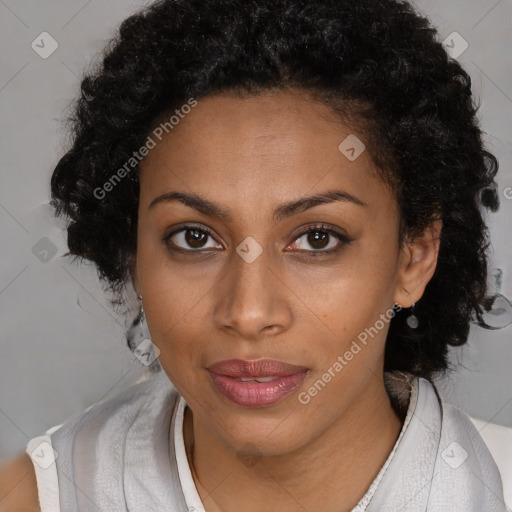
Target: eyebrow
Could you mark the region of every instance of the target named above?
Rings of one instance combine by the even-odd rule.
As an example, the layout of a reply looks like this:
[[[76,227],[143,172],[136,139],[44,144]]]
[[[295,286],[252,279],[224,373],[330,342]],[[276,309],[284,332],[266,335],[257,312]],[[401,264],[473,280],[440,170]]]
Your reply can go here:
[[[285,203],[276,207],[273,213],[273,218],[275,222],[280,221],[295,214],[303,212],[313,207],[334,202],[346,202],[355,204],[362,207],[368,207],[367,203],[347,192],[340,190],[329,190],[320,194],[305,197]],[[178,201],[185,205],[194,209],[207,216],[214,216],[230,222],[234,219],[227,209],[218,204],[194,194],[173,191],[159,196],[152,200],[148,208],[151,209],[160,203],[166,203]]]

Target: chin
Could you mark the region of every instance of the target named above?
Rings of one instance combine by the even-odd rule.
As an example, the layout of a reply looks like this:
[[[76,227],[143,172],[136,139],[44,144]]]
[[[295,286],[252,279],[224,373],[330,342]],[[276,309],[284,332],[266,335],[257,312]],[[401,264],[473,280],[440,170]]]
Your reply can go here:
[[[300,448],[308,441],[301,436],[299,425],[295,425],[291,418],[284,414],[284,418],[262,420],[254,418],[237,421],[234,417],[226,421],[226,416],[222,422],[223,429],[217,432],[217,436],[221,439],[224,444],[241,455],[254,456],[275,456],[287,454]],[[215,427],[218,428],[220,421],[215,423]]]

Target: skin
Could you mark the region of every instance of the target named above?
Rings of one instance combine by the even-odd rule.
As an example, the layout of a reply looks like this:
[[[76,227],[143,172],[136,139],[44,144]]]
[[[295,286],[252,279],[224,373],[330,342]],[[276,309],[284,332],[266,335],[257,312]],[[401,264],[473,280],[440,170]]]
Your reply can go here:
[[[36,477],[32,461],[27,453],[21,453],[15,458],[0,467],[0,512],[40,512],[37,488]]]
[[[391,451],[403,423],[392,410],[382,379],[383,353],[388,324],[305,406],[297,400],[298,393],[309,388],[344,354],[354,339],[396,303],[406,307],[419,300],[436,267],[441,221],[434,222],[422,236],[398,248],[398,212],[395,198],[378,176],[366,150],[352,163],[337,150],[340,142],[356,131],[340,122],[329,109],[296,90],[242,99],[223,94],[203,99],[142,161],[137,255],[132,268],[134,283],[142,297],[148,325],[164,371],[190,405],[185,409],[184,430],[185,445],[195,484],[207,512],[260,511],[271,503],[274,510],[348,511],[359,501]],[[230,358],[275,358],[310,368],[306,381],[291,395],[273,406],[248,410],[230,402],[213,388],[205,368],[214,362]],[[0,468],[0,511],[39,511],[35,473],[30,457],[24,453]],[[161,240],[170,227],[189,222],[210,227],[216,240],[206,239],[205,246],[219,249],[187,258],[170,252]],[[366,208],[347,202],[333,202],[316,206],[275,223],[270,214],[279,204],[332,189],[345,190],[366,203]],[[196,194],[229,209],[233,222],[200,213],[176,201],[147,208],[155,197],[174,190]],[[332,235],[324,245],[311,246],[303,232],[319,222],[345,233],[353,242],[342,246]],[[264,251],[250,264],[234,250],[249,235],[258,241]],[[326,245],[342,249],[324,258],[306,259],[304,251],[325,250]],[[193,249],[174,237],[177,244]]]
[[[147,323],[164,371],[188,403],[184,423],[185,445],[195,483],[207,511],[260,511],[272,503],[273,510],[349,511],[362,497],[394,446],[403,423],[392,408],[383,383],[384,347],[389,323],[306,405],[299,402],[298,393],[309,389],[349,348],[353,340],[396,303],[406,307],[419,300],[436,267],[441,221],[434,222],[423,236],[398,247],[399,216],[395,197],[378,175],[367,150],[350,162],[337,147],[352,132],[365,143],[364,135],[343,124],[328,107],[297,91],[283,91],[244,98],[224,93],[200,99],[197,106],[152,149],[141,164],[137,254],[132,271],[137,292],[142,294]],[[206,367],[217,361],[233,358],[250,359],[273,358],[309,368],[307,379],[292,394],[274,405],[249,410],[229,401],[213,387]],[[347,191],[368,206],[338,201],[317,205],[276,222],[271,212],[281,204],[333,189]],[[173,190],[197,195],[223,207],[233,218],[228,220],[201,212],[176,200],[149,206],[154,199]],[[188,246],[182,233],[163,243],[164,234],[183,228],[183,222],[210,228],[213,234],[194,246]],[[303,232],[320,222],[346,235],[352,242],[344,244],[332,236],[315,247]],[[235,250],[248,237],[253,237],[264,251],[251,263],[246,262]],[[339,252],[309,260],[306,253],[323,250],[340,246]]]

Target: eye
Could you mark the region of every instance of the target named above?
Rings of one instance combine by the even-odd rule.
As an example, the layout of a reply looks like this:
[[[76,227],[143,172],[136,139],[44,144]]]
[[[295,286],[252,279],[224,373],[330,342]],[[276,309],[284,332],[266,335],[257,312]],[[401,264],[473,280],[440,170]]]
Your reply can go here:
[[[204,226],[200,228],[194,225],[186,225],[164,236],[162,241],[168,246],[169,250],[175,250],[183,252],[197,252],[206,249],[218,249],[223,247],[218,244],[208,245],[207,243],[209,238],[213,242],[214,240],[211,231]]]
[[[324,224],[313,226],[298,235],[290,247],[297,252],[302,253],[307,257],[319,257],[334,253],[340,250],[345,245],[349,244],[352,240],[343,234],[331,228]],[[162,240],[170,251],[180,252],[187,255],[191,255],[196,252],[200,253],[205,250],[212,249],[222,249],[222,245],[216,243],[212,233],[206,226],[185,225],[172,231],[164,236]]]
[[[330,228],[324,224],[312,226],[297,237],[291,246],[292,248],[304,253],[309,257],[316,257],[337,252],[345,245],[351,242],[349,238],[341,233]],[[308,248],[310,246],[312,250]]]

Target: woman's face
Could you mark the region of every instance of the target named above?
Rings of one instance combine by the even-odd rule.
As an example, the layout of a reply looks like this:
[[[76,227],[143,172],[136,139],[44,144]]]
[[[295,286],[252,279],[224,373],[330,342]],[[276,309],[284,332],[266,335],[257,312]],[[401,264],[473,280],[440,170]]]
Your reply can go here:
[[[407,307],[420,297],[435,268],[434,257],[425,263],[425,248],[415,258],[398,247],[399,217],[395,198],[376,174],[371,159],[355,137],[364,143],[364,137],[339,123],[327,107],[295,92],[281,92],[243,99],[224,94],[201,99],[162,139],[141,163],[138,244],[135,277],[153,343],[159,348],[162,368],[191,407],[195,420],[225,445],[237,450],[253,445],[262,454],[285,453],[309,443],[345,415],[359,413],[358,418],[380,407],[384,346],[394,301]],[[251,361],[273,359],[286,365],[275,365],[213,364],[232,359]],[[264,375],[271,382],[242,381]],[[162,199],[162,195],[179,194],[182,199]]]

